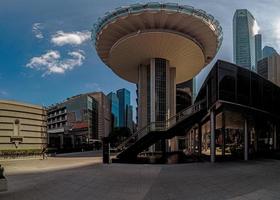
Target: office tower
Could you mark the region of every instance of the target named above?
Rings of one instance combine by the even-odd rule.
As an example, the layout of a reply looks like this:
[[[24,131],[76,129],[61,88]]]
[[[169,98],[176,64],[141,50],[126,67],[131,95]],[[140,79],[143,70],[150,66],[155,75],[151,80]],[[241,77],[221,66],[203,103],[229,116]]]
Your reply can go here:
[[[262,52],[263,54],[263,58],[265,58],[273,55],[274,54],[278,54],[276,50],[272,47],[268,46],[265,46],[262,51],[264,52]]]
[[[48,120],[47,120],[49,140],[48,143],[50,147],[61,149],[66,149],[83,148],[93,142],[93,140],[98,140],[98,104],[96,100],[86,94],[81,94],[67,99],[63,102],[52,105],[47,109]]]
[[[280,55],[276,53],[275,53],[270,56],[264,58],[258,62],[258,74],[262,75],[263,77],[280,86]]]
[[[255,42],[255,37],[253,37],[257,34],[258,28],[256,21],[252,14],[246,9],[237,9],[234,15],[233,22],[233,52],[234,62],[238,65],[251,70],[256,71],[256,67]]]
[[[117,90],[117,94],[119,101],[119,114],[120,118],[119,119],[119,123],[120,127],[127,127],[127,122],[128,118],[127,114],[128,112],[128,106],[132,105],[131,104],[130,99],[130,92],[126,89],[125,88]]]
[[[257,34],[256,36],[255,34],[255,62],[257,66],[258,61],[262,59],[262,36],[261,34]]]
[[[111,115],[110,102],[106,95],[102,92],[96,92],[92,93],[88,93],[88,95],[94,98],[98,103],[98,139],[102,139],[104,137],[108,137],[111,131]]]
[[[132,133],[134,129],[133,126],[133,106],[131,105],[127,105],[127,113],[126,115],[127,119],[126,117],[127,125],[126,124],[127,128],[129,128]]]
[[[111,112],[113,116],[112,121],[113,119],[113,127],[116,128],[114,127],[119,127],[119,117],[120,119],[119,112],[119,100],[117,94],[113,92],[112,92],[107,95],[107,96],[110,102],[111,110]]]

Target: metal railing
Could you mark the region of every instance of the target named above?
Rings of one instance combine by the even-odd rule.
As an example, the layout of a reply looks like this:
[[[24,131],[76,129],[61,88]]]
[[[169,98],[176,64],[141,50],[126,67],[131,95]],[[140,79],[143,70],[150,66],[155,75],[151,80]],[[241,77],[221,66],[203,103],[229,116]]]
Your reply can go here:
[[[131,140],[134,143],[142,138],[146,135],[151,132],[163,132],[168,130],[185,119],[198,112],[203,109],[206,105],[206,102],[207,101],[203,100],[183,110],[177,114],[163,122],[153,122],[151,123],[139,130],[134,133],[117,147],[118,150],[123,150],[128,147],[132,145]]]
[[[143,4],[139,3],[117,8],[113,11],[105,13],[105,16],[99,18],[96,24],[95,23],[93,28],[92,35],[92,39],[94,43],[95,43],[97,39],[96,38],[98,34],[101,30],[104,27],[109,23],[115,20],[120,17],[127,16],[131,14],[136,14],[144,12],[142,11],[154,12],[158,12],[162,10],[170,12],[181,13],[194,16],[194,17],[202,19],[204,22],[210,26],[218,37],[218,43],[219,41],[218,47],[220,47],[222,40],[223,36],[222,29],[218,21],[211,15],[200,9],[195,9],[194,7],[185,5],[181,5],[174,3],[167,3],[151,2],[149,3]]]

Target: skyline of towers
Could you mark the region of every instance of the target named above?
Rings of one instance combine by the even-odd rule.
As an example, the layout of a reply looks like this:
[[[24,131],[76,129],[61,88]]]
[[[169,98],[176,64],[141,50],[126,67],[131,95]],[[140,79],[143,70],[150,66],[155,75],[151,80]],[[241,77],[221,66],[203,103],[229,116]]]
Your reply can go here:
[[[262,35],[258,33],[259,28],[256,20],[252,14],[246,9],[236,9],[233,19],[233,56],[234,62],[238,65],[256,72],[258,72],[258,62],[263,60],[263,59],[271,56],[275,54],[279,55],[276,50],[272,47],[268,46],[262,47]],[[263,62],[259,65],[262,65],[268,62]]]

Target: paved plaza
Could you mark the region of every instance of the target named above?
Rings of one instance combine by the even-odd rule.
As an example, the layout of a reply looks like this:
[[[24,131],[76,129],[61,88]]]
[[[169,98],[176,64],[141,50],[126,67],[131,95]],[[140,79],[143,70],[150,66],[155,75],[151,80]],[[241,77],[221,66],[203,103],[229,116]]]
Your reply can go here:
[[[280,199],[280,161],[276,160],[263,160],[244,162],[228,162],[211,164],[207,162],[201,163],[157,165],[118,164],[102,165],[100,154],[83,153],[85,154],[71,154],[67,156],[61,156],[44,160],[6,161],[0,163],[5,166],[9,187],[9,192],[0,193],[0,200],[54,200],[63,199],[72,200],[76,199],[80,200],[117,199],[121,200],[154,199],[223,199]]]

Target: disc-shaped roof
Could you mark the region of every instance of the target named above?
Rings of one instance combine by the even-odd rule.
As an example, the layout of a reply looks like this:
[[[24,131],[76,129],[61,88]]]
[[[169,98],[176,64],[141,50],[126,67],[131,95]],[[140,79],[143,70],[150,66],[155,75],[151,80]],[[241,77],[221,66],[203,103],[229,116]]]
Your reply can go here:
[[[201,10],[197,10],[192,7],[173,4],[147,3],[149,4],[137,4],[127,7],[123,7],[109,13],[96,24],[93,33],[92,38],[95,44],[97,52],[101,59],[116,73],[123,78],[131,82],[138,83],[138,68],[140,64],[145,63],[152,58],[163,58],[169,60],[172,67],[176,67],[176,82],[179,83],[190,79],[194,76],[206,65],[214,58],[222,42],[222,33],[220,25],[212,16]]]

